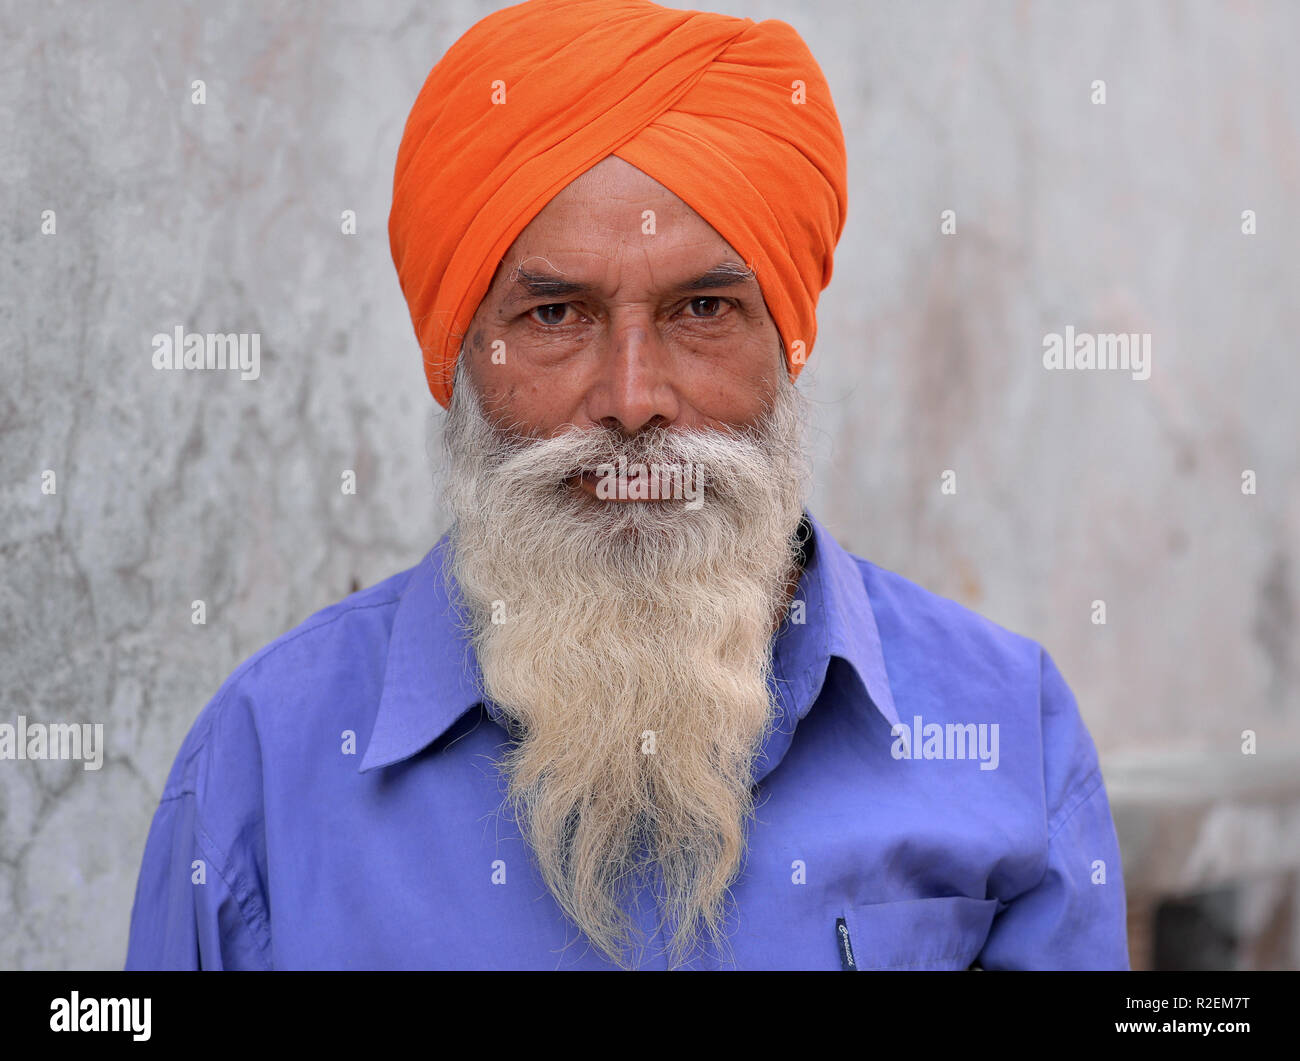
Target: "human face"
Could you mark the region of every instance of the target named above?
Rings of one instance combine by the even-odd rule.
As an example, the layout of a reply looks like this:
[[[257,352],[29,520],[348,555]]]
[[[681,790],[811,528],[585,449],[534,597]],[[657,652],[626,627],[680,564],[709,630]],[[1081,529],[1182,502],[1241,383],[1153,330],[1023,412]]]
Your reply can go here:
[[[779,335],[757,282],[730,244],[673,192],[623,160],[611,155],[573,181],[550,201],[512,243],[472,321],[461,356],[486,414],[497,424],[546,439],[567,427],[607,427],[629,436],[649,428],[753,428],[771,403],[785,366]],[[596,488],[589,475],[574,482],[593,495]]]

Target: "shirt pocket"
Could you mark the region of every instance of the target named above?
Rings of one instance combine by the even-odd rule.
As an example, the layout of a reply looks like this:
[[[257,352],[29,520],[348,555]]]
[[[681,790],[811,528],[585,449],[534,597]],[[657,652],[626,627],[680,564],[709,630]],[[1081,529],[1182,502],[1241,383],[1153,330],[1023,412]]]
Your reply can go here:
[[[960,896],[919,899],[886,903],[858,904],[844,908],[844,916],[856,967],[860,970],[967,970],[983,948],[999,905],[996,899],[978,899]]]

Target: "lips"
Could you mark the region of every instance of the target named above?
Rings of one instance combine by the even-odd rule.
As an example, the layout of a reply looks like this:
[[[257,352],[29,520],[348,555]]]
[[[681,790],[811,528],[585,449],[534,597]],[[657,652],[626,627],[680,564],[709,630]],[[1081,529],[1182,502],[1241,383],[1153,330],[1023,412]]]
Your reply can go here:
[[[639,499],[626,497],[626,490],[616,491],[607,497],[601,497],[598,493],[598,486],[602,478],[593,471],[583,471],[569,480],[576,486],[599,500],[616,503],[632,503]]]

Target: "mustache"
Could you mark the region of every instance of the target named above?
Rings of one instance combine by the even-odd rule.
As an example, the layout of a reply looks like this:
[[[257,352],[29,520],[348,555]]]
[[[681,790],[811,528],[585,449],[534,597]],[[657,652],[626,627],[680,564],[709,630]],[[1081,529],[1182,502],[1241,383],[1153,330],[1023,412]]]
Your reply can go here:
[[[599,474],[602,469],[639,466],[666,469],[698,469],[707,488],[715,494],[725,494],[736,469],[753,468],[756,463],[770,462],[778,449],[778,429],[770,414],[765,414],[756,425],[740,427],[725,425],[715,428],[684,428],[655,426],[630,435],[605,426],[582,427],[570,426],[550,438],[524,434],[491,425],[495,452],[486,456],[497,473],[512,479],[559,486],[579,476]]]

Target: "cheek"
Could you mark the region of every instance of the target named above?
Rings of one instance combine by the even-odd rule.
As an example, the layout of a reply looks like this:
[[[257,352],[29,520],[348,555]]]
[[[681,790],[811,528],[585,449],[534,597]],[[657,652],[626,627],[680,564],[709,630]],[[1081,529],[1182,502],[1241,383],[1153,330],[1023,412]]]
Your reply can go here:
[[[756,423],[775,399],[777,388],[783,381],[786,370],[783,361],[759,359],[752,345],[732,357],[712,359],[695,363],[693,371],[684,374],[681,390],[684,401],[695,409],[701,419],[735,425],[751,425]]]
[[[526,366],[512,365],[508,362],[502,365],[488,365],[481,373],[482,381],[479,388],[485,410],[497,422],[519,427],[532,434],[550,435],[558,425],[569,422],[573,415],[564,388],[552,385]]]

